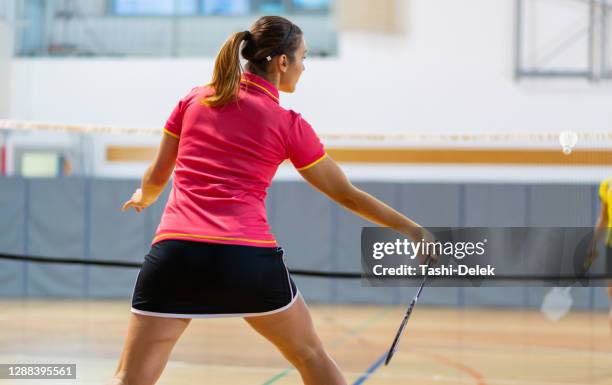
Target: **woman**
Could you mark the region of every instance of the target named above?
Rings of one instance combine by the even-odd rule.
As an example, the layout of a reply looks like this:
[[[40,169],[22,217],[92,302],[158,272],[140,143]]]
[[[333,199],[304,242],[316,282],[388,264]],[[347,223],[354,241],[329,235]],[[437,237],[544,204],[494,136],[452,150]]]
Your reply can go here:
[[[601,240],[605,236],[606,263],[605,261],[606,274],[612,275],[612,177],[606,177],[600,184],[599,188],[600,210],[595,226],[593,240],[590,246],[589,252],[592,260],[597,257],[597,245]],[[612,333],[612,280],[609,280],[607,289],[610,304],[609,321],[610,330]]]
[[[282,253],[269,229],[264,206],[266,191],[280,163],[288,158],[308,182],[342,206],[375,223],[392,228],[414,239],[429,238],[429,234],[414,222],[351,184],[337,165],[326,153],[314,130],[299,114],[279,106],[278,91],[293,92],[303,71],[306,49],[302,31],[287,19],[267,16],[257,20],[250,30],[233,34],[222,48],[216,60],[212,81],[208,86],[196,88],[180,101],[168,120],[156,158],[144,175],[141,186],[123,206],[124,211],[132,206],[138,213],[156,201],[174,170],[173,187],[150,251],[139,274],[134,291],[127,338],[112,384],[133,385],[154,384],[160,376],[174,345],[193,317],[241,316],[258,332],[273,343],[296,368],[307,385],[347,384],[335,363],[326,352],[314,329],[308,309],[285,267]],[[247,61],[245,74],[241,71],[240,54]]]

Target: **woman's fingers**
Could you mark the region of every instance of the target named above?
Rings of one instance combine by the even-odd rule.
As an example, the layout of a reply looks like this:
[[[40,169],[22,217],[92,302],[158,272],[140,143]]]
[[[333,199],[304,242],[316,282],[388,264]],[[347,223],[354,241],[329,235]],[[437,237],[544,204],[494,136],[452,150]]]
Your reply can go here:
[[[130,206],[134,208],[136,212],[140,213],[146,206],[143,205],[141,201],[142,201],[142,190],[139,188],[135,190],[130,199],[124,203],[121,210],[124,212],[128,210],[129,210]]]
[[[140,213],[145,207],[144,207],[133,199],[131,199],[126,202],[123,205],[121,210],[124,212],[128,210],[129,210],[130,207],[134,208],[136,212]]]
[[[423,264],[429,259],[431,259],[437,263],[439,257],[436,253],[436,247],[427,247],[427,253],[421,253],[420,259]],[[432,233],[423,227],[421,230],[422,234],[421,235],[422,243],[432,245],[436,242],[436,240]]]
[[[129,209],[129,208],[132,204],[132,200],[131,199],[127,201],[123,204],[123,205],[121,209],[124,212]]]

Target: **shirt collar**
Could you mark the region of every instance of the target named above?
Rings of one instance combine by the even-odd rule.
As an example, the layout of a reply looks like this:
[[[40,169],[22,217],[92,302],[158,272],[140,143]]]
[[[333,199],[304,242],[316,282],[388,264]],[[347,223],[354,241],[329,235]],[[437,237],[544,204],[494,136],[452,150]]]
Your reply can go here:
[[[247,87],[245,89],[252,90],[265,94],[275,101],[277,103],[279,103],[279,93],[276,87],[269,82],[262,78],[250,72],[244,72],[242,76],[241,82],[241,86]]]

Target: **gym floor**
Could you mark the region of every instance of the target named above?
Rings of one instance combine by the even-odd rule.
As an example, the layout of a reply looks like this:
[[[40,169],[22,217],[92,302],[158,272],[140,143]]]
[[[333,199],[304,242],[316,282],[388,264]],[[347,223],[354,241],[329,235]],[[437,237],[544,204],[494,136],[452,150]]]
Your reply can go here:
[[[603,312],[574,312],[557,322],[548,321],[538,310],[496,309],[449,309],[418,306],[405,331],[398,351],[387,368],[381,362],[405,311],[402,306],[312,305],[311,310],[319,334],[351,384],[385,385],[390,384],[448,385],[453,384],[496,385],[612,385],[612,341],[607,314]],[[0,320],[0,363],[77,363],[77,380],[53,380],[53,385],[66,384],[100,385],[108,379],[114,370],[126,331],[129,308],[128,301],[3,300],[0,305],[3,310]],[[194,319],[176,347],[167,368],[158,383],[162,385],[218,384],[247,385],[281,385],[300,384],[299,376],[270,344],[257,334],[241,318],[225,319]],[[0,380],[0,384],[41,384],[40,380]]]

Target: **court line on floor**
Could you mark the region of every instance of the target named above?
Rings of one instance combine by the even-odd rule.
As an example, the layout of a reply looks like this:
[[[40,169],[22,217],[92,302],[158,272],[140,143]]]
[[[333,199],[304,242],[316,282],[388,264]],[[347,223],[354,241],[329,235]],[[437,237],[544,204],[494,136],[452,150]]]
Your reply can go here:
[[[541,346],[524,345],[518,346],[514,346],[494,347],[489,344],[481,344],[469,342],[465,345],[455,346],[457,345],[445,345],[441,344],[435,345],[430,344],[424,345],[417,344],[413,345],[416,348],[429,349],[455,349],[467,352],[481,352],[484,350],[508,353],[515,352],[525,353],[527,351],[534,353],[559,354],[562,355],[574,355],[578,354],[582,355],[601,356],[607,358],[612,356],[612,352],[595,351],[577,348],[576,349],[568,348],[561,348]]]
[[[438,354],[425,352],[418,353],[420,354],[424,354],[429,356],[442,365],[453,367],[458,370],[468,374],[472,379],[477,381],[476,385],[487,385],[484,376],[473,368],[444,356]],[[367,381],[382,364],[385,360],[388,352],[386,352],[366,370],[352,385],[360,385]]]
[[[420,352],[419,355],[424,355],[428,356],[432,358],[439,363],[448,366],[453,367],[458,370],[462,372],[466,373],[475,380],[477,381],[477,385],[487,385],[484,377],[481,373],[474,369],[458,361],[453,360],[443,355],[435,353],[424,352]]]
[[[401,374],[395,374],[391,373],[379,372],[377,374],[377,378],[393,379],[404,380],[408,379],[415,380],[430,380],[439,381],[444,380],[451,381],[454,383],[460,383],[473,384],[473,378],[437,375]],[[527,380],[519,380],[500,378],[494,378],[486,377],[487,385],[585,385],[585,382],[552,382],[536,380],[535,381]]]
[[[396,310],[397,309],[392,308],[388,308],[378,313],[372,317],[366,320],[354,328],[347,331],[340,337],[331,341],[329,346],[333,348],[341,346],[352,337],[359,334],[383,319],[388,314]],[[293,368],[288,368],[275,375],[261,385],[269,385],[285,377],[291,373],[296,370]]]

